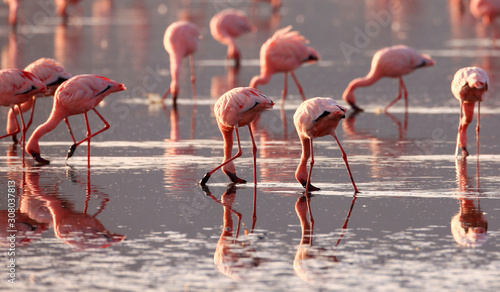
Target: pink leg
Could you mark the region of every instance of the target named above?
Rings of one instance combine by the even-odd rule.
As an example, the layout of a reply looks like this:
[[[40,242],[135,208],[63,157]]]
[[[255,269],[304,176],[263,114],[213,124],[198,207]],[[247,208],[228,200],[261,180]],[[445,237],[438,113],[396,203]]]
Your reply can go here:
[[[19,115],[21,119],[22,127],[22,157],[23,165],[24,167],[25,149],[25,141],[27,128],[25,124],[21,109],[21,107],[18,103],[17,105],[20,113]]]
[[[216,171],[231,161],[241,156],[242,154],[238,129],[239,128],[235,127],[235,131],[238,145],[238,151],[235,155],[218,166],[205,174],[205,175],[199,183],[202,186],[204,186],[208,181],[211,175]]]
[[[293,71],[290,71],[290,74],[295,82],[299,92],[301,95],[304,102],[306,99],[306,98],[301,85],[300,84]]]
[[[84,116],[86,124],[87,129],[86,138],[88,138],[87,143],[87,155],[88,161],[87,159],[88,164],[87,165],[88,169],[90,169],[90,145],[91,137],[92,137],[90,128],[88,120],[87,113],[84,113]]]
[[[192,87],[193,99],[196,100],[197,98],[195,82],[196,80],[195,73],[194,58],[192,54],[189,57],[190,62],[191,78]]]
[[[68,152],[67,157],[66,159],[70,158],[73,155],[76,148],[78,146],[82,143],[89,140],[93,137],[101,133],[106,130],[110,127],[109,123],[102,117],[96,109],[93,109],[93,110],[97,115],[104,123],[105,124],[103,128],[100,130],[80,141],[72,145],[69,151]]]
[[[35,108],[36,100],[36,99],[33,95],[32,100],[32,102],[30,118],[27,124],[27,128],[29,128],[31,126],[33,118]]]
[[[254,189],[253,208],[253,212],[252,218],[253,220],[252,227],[252,231],[255,225],[257,217],[256,213],[256,209],[257,189],[257,169],[256,162],[257,148],[250,124],[248,124],[249,131],[252,143],[253,162],[254,170]]]
[[[399,80],[400,80],[398,96],[388,105],[387,104],[386,108],[383,110],[386,111],[402,97],[402,92],[406,92],[402,78],[400,76]],[[406,99],[406,95],[405,93],[405,97]],[[404,91],[403,89],[404,87]]]
[[[480,122],[480,100],[478,103],[477,126],[476,127],[476,148],[477,156],[479,156],[479,140]]]
[[[76,140],[75,139],[72,131],[70,126],[68,118],[64,118],[64,120],[67,126],[69,132],[74,144],[76,144]]]
[[[162,97],[162,100],[166,99],[170,93],[171,92],[170,88],[170,86]]]
[[[350,168],[347,160],[347,156],[340,143],[337,137],[335,135],[334,137],[338,145],[340,150],[341,150],[343,159],[346,165],[347,170],[351,180],[352,184],[354,188],[355,194],[359,192],[355,184]]]
[[[284,74],[284,87],[282,91],[282,104],[284,103],[286,98],[287,92],[287,82],[288,74],[286,71]]]
[[[9,112],[10,114],[11,110],[14,115],[14,118],[11,120],[14,120],[16,125],[16,129],[15,131],[11,133],[7,133],[6,135],[0,136],[0,139],[2,139],[9,136],[14,136],[20,132],[21,132],[21,127],[20,129],[19,123],[16,116],[15,115],[15,106],[12,106],[10,111]]]
[[[313,146],[313,139],[311,138],[309,138],[310,146],[310,155],[311,153],[310,167],[309,169],[307,181],[305,189],[307,193],[309,191],[311,178],[312,170],[314,163]]]

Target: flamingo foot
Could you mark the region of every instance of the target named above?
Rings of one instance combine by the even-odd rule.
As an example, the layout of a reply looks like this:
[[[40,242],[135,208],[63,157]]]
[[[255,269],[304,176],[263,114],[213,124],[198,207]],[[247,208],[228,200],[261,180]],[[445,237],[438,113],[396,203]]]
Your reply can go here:
[[[46,165],[50,164],[50,161],[42,158],[39,153],[32,153],[32,157],[40,164],[42,165]]]
[[[66,159],[68,159],[73,156],[73,155],[75,151],[77,146],[78,146],[77,144],[73,144],[68,151]]]
[[[355,112],[360,112],[364,111],[362,108],[358,107],[355,103],[349,102],[349,104]]]
[[[233,183],[246,183],[247,181],[243,179],[237,177],[235,173],[227,172],[226,171],[226,175],[230,178]]]
[[[204,186],[205,186],[208,181],[209,180],[211,175],[210,176],[210,172],[207,172],[203,178],[199,181],[199,185],[203,187]]]
[[[310,183],[309,182],[309,186],[306,190],[306,192],[317,191],[322,190],[319,188],[314,186]],[[307,181],[302,181],[301,183],[304,188],[306,188],[307,184]]]

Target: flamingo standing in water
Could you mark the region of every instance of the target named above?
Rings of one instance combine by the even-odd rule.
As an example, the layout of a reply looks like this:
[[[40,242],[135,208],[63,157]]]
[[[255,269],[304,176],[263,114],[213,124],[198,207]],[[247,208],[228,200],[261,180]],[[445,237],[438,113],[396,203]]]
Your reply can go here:
[[[457,138],[457,142],[455,156],[458,157],[458,151],[460,147],[463,158],[469,155],[469,154],[466,148],[467,144],[467,128],[473,119],[475,103],[478,102],[478,119],[476,129],[476,137],[477,151],[478,153],[479,139],[478,141],[480,118],[480,103],[482,100],[482,96],[488,89],[489,81],[487,73],[482,69],[478,67],[466,67],[458,70],[455,74],[451,84],[451,89],[453,94],[460,102],[460,119]]]
[[[328,135],[332,135],[336,141],[339,147],[353,186],[356,194],[359,192],[356,186],[347,160],[347,156],[338,139],[336,133],[336,129],[341,119],[345,117],[346,108],[339,105],[333,99],[329,98],[316,97],[305,101],[298,107],[293,117],[294,123],[302,145],[302,152],[301,159],[295,174],[297,181],[308,191],[321,190],[311,184],[311,174],[314,163],[313,146],[313,139]],[[307,162],[311,156],[309,171],[307,173]]]
[[[164,46],[170,57],[170,71],[172,80],[169,88],[163,96],[163,101],[171,92],[174,104],[175,104],[179,91],[179,86],[178,81],[180,74],[180,68],[183,58],[189,57],[191,72],[191,79],[193,94],[194,98],[196,96],[194,62],[193,54],[197,49],[200,37],[199,27],[192,23],[185,21],[177,21],[168,26],[165,32],[164,39]]]
[[[470,0],[470,10],[472,15],[477,18],[481,18],[484,25],[491,25],[494,21],[496,17],[500,15],[500,0]]]
[[[21,0],[5,0],[3,1],[9,5],[9,10],[8,23],[14,27],[17,25],[18,11]]]
[[[56,13],[62,17],[63,18],[63,22],[64,24],[67,23],[68,17],[67,9],[69,5],[77,5],[82,0],[55,0],[56,8]]]
[[[70,73],[66,72],[62,65],[54,59],[45,58],[41,58],[27,66],[24,70],[31,73],[46,85],[48,90],[45,94],[39,94],[29,99],[20,106],[22,113],[32,109],[29,121],[26,126],[27,130],[32,122],[36,99],[37,97],[46,96],[50,96],[54,94],[58,86],[71,77]],[[7,128],[7,132],[10,133],[15,144],[17,144],[17,138],[15,133],[17,120],[16,116],[20,112],[16,109],[11,109],[8,114]]]
[[[210,22],[210,30],[214,39],[223,44],[228,46],[227,55],[227,59],[233,59],[235,63],[235,67],[239,68],[241,55],[239,50],[235,43],[235,39],[241,35],[249,32],[254,29],[245,15],[243,11],[232,9],[225,9],[214,15]]]
[[[315,62],[319,60],[319,54],[311,47],[306,45],[310,42],[296,31],[290,31],[293,26],[288,26],[275,32],[273,36],[266,41],[262,46],[260,52],[260,76],[254,76],[250,83],[250,87],[258,88],[256,86],[267,84],[274,73],[284,72],[284,88],[282,94],[282,100],[285,100],[287,92],[287,74],[289,73],[295,82],[303,100],[306,100],[303,90],[296,77],[293,71],[305,63]]]
[[[88,159],[88,163],[90,163],[90,139],[109,128],[109,124],[95,108],[106,96],[112,93],[121,91],[126,89],[124,85],[120,83],[101,76],[93,75],[78,75],[71,78],[59,86],[55,94],[52,111],[47,121],[35,129],[27,143],[26,150],[38,163],[45,164],[50,164],[48,160],[43,159],[40,155],[39,141],[42,136],[51,131],[64,119],[70,131],[74,143],[68,152],[66,160],[74,154],[76,147],[85,141],[88,141],[88,147],[87,151]],[[71,115],[84,114],[87,130],[87,137],[76,143],[67,119]],[[93,110],[105,125],[101,130],[91,134],[87,114],[88,110]]]
[[[48,90],[45,84],[44,84],[32,74],[28,72],[16,69],[7,69],[3,70],[0,70],[0,106],[9,106],[12,110],[16,104],[20,112],[21,110],[21,104],[32,98],[32,96],[40,93],[44,93]],[[17,119],[15,119],[15,123],[16,129],[12,132],[0,137],[0,139],[17,134],[21,131]],[[26,125],[21,114],[23,145],[23,159],[24,157]]]
[[[233,183],[245,183],[246,181],[236,176],[236,169],[233,160],[242,155],[239,134],[239,127],[248,126],[253,147],[254,175],[254,182],[256,186],[256,153],[257,149],[250,124],[254,120],[265,110],[271,109],[275,103],[258,90],[247,87],[240,87],[230,90],[223,95],[215,102],[214,110],[218,126],[223,136],[224,142],[224,158],[223,163],[207,173],[200,182],[202,186],[206,184],[212,174],[220,168],[222,168],[223,172],[228,176]],[[233,135],[233,129],[235,132],[238,145],[238,153],[232,157]]]
[[[385,107],[384,111],[385,111],[401,98],[404,93],[405,105],[406,110],[408,106],[407,95],[408,95],[402,76],[410,73],[419,68],[433,66],[434,62],[430,56],[425,54],[420,54],[412,48],[402,45],[397,45],[390,47],[384,48],[376,52],[373,57],[371,65],[371,69],[366,77],[357,78],[350,82],[343,94],[342,99],[348,103],[355,111],[362,111],[361,107],[358,107],[355,101],[354,90],[359,87],[365,87],[373,84],[383,77],[399,78],[399,87],[398,96],[390,104]]]

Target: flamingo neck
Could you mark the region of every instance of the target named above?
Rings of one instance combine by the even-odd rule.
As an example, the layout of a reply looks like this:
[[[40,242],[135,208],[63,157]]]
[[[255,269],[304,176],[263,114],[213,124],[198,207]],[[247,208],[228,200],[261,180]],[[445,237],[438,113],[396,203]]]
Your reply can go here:
[[[223,136],[224,142],[224,158],[223,162],[227,161],[228,160],[232,157],[233,139],[233,128],[228,127],[223,125],[219,125],[219,127]],[[223,172],[225,173],[229,172],[232,173],[236,173],[236,169],[234,164],[233,161],[228,162],[230,163],[225,164],[222,168]]]
[[[27,154],[28,152],[31,156],[35,153],[40,154],[39,141],[43,135],[55,129],[60,122],[64,118],[58,115],[51,114],[51,115],[47,121],[41,125],[37,127],[31,136],[27,143],[26,148]]]
[[[302,184],[307,181],[308,176],[307,165],[308,160],[310,156],[310,143],[309,138],[301,136],[302,152],[301,159],[297,168],[296,171],[295,175],[298,182]]]
[[[366,87],[371,85],[375,83],[375,82],[380,78],[374,75],[370,72],[367,76],[363,77],[357,78],[350,82],[347,88],[347,90],[352,91],[359,87]]]
[[[270,80],[272,76],[272,74],[266,73],[262,73],[260,74],[262,75],[253,77],[251,81],[249,86],[255,88],[256,88],[260,85],[264,85],[268,83]]]

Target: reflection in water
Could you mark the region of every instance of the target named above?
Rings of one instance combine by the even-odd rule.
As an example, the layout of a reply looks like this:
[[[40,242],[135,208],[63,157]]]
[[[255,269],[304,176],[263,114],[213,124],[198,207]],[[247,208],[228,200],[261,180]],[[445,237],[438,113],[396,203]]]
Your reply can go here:
[[[95,217],[104,210],[108,201],[107,195],[100,192],[90,183],[90,169],[87,169],[87,179],[84,183],[73,170],[69,168],[68,175],[75,184],[80,185],[85,189],[86,195],[85,207],[82,213],[74,209],[74,203],[63,198],[56,193],[60,192],[56,186],[51,189],[47,189],[40,184],[40,171],[31,171],[26,174],[26,190],[23,194],[20,208],[35,218],[45,221],[47,216],[46,212],[48,211],[51,217],[55,236],[76,249],[80,250],[90,248],[102,248],[109,247],[110,245],[124,240],[125,236],[111,232]],[[98,211],[94,215],[87,214],[88,204],[91,198],[96,196],[103,198]]]
[[[1,56],[1,69],[21,68],[22,58],[21,54],[23,49],[22,42],[18,40],[17,33],[11,32],[8,36],[8,42],[6,42],[2,49]]]
[[[333,248],[313,247],[313,231],[314,225],[307,220],[307,212],[312,222],[312,213],[310,209],[310,203],[311,197],[301,196],[297,201],[295,205],[296,213],[300,221],[302,230],[301,241],[294,258],[293,267],[296,275],[306,282],[317,282],[332,278],[332,270],[336,268],[336,264],[340,261],[335,255],[335,250],[341,241],[348,226],[348,223],[357,198],[355,193],[346,217],[343,224],[341,232]]]
[[[257,267],[262,263],[262,259],[255,255],[256,251],[250,244],[250,240],[244,240],[238,239],[240,228],[242,215],[232,208],[235,200],[237,188],[235,184],[230,184],[222,196],[220,201],[213,196],[207,186],[203,187],[204,192],[212,199],[223,206],[223,223],[222,232],[218,241],[214,256],[214,264],[221,273],[234,279],[240,279],[245,278],[250,269]],[[237,224],[236,233],[233,233],[233,213],[237,216],[238,220]],[[255,225],[255,216],[254,216],[251,233]]]
[[[211,84],[210,91],[210,96],[214,99],[218,99],[221,95],[230,90],[238,86],[239,82],[238,83],[239,68],[232,66],[227,66],[227,73],[223,75],[216,75],[212,76],[210,84]]]
[[[54,55],[55,59],[62,63],[71,68],[79,68],[84,67],[79,62],[84,60],[86,58],[82,58],[83,41],[82,40],[83,36],[82,27],[80,26],[70,26],[60,25],[56,27],[54,39]]]
[[[474,194],[470,186],[472,183],[467,175],[467,163],[466,158],[456,160],[456,169],[458,189],[461,194],[459,199],[460,203],[460,211],[451,219],[451,231],[455,240],[459,245],[467,247],[477,247],[482,245],[487,239],[488,222],[486,217],[480,209],[480,203],[478,198],[472,199],[467,197]],[[477,162],[477,179],[476,186],[479,190],[479,162]],[[478,203],[476,207],[475,201]]]

